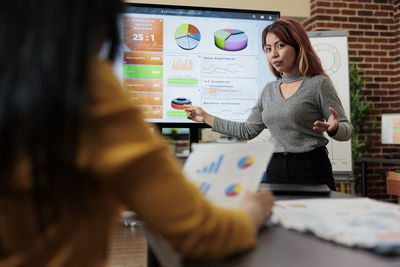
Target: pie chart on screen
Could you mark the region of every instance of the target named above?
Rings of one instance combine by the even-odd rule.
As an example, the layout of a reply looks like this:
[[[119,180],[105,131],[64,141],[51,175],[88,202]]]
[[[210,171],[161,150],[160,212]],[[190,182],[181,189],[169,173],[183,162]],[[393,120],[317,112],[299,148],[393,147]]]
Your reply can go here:
[[[214,34],[214,42],[217,47],[223,50],[230,51],[239,51],[244,49],[247,47],[248,39],[247,34],[243,31],[235,29],[220,29],[222,30],[217,30]]]
[[[251,166],[254,162],[254,158],[251,156],[245,156],[240,159],[238,163],[238,167],[241,169],[245,169]]]
[[[225,194],[228,196],[235,196],[239,194],[242,190],[242,186],[239,184],[233,184],[229,186],[228,186],[225,191]]]
[[[194,25],[190,24],[182,24],[176,29],[174,37],[178,46],[186,50],[191,50],[195,48],[199,45],[201,37],[201,35],[199,31]]]

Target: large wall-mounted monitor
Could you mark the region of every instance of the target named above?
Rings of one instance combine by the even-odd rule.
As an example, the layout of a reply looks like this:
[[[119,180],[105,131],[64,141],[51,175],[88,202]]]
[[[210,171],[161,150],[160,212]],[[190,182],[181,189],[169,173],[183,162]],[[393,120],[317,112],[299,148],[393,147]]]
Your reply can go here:
[[[237,121],[244,121],[248,116],[258,97],[266,83],[276,79],[268,68],[266,57],[262,49],[261,35],[264,28],[279,17],[279,12],[172,6],[126,3],[119,17],[119,23],[122,45],[114,66],[116,73],[133,102],[141,108],[147,121],[159,124],[187,124],[193,121],[188,120],[182,106],[189,103],[199,106],[216,116]]]

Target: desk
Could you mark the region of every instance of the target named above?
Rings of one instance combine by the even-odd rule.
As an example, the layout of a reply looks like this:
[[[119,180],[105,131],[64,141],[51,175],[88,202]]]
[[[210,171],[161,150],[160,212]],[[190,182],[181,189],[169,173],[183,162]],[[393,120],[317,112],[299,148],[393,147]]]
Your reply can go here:
[[[355,266],[366,267],[370,266],[379,267],[400,266],[400,257],[384,257],[366,250],[349,248],[337,244],[322,240],[308,234],[287,230],[280,227],[272,226],[267,223],[265,228],[260,232],[259,239],[257,246],[252,250],[230,258],[221,262],[208,263],[200,262],[190,262],[182,261],[178,254],[172,252],[164,240],[151,231],[144,228],[148,242],[152,250],[159,260],[162,266],[175,267],[247,267],[256,266],[311,267],[320,267]],[[335,198],[350,198],[351,196],[335,192],[331,192],[329,196],[277,196],[274,198],[278,200],[285,199],[292,199],[320,197]]]
[[[381,158],[365,157],[361,157],[363,158],[358,158],[357,157],[356,162],[361,162],[362,172],[362,196],[367,196],[367,164],[368,162],[373,163],[390,164],[395,165],[399,165],[400,167],[400,159],[391,159]]]

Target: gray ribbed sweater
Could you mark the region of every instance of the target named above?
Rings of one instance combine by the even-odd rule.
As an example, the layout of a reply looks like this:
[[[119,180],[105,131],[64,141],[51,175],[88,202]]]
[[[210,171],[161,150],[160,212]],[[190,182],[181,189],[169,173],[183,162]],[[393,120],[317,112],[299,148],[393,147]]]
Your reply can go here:
[[[225,134],[248,140],[254,138],[266,127],[270,130],[273,141],[276,145],[275,152],[292,152],[297,153],[310,151],[316,148],[324,146],[328,143],[328,139],[320,132],[313,130],[313,123],[318,120],[327,121],[330,115],[329,108],[330,106],[336,110],[339,116],[338,120],[339,126],[336,134],[332,138],[339,141],[345,141],[350,139],[353,133],[353,127],[345,115],[343,107],[335,89],[330,80],[326,77],[318,74],[317,76],[305,77],[298,90],[290,98],[284,99],[280,91],[281,80],[268,83],[264,88],[257,103],[252,109],[251,113],[245,122],[235,122],[215,117],[212,130]]]

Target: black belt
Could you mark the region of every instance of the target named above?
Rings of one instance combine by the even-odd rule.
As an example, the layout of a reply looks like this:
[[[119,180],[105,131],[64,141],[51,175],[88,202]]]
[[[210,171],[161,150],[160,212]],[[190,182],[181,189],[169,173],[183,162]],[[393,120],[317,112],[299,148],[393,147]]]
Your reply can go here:
[[[277,153],[273,153],[273,157],[278,158],[303,158],[307,157],[320,156],[327,155],[327,151],[326,147],[320,147],[313,150],[306,152],[300,153],[282,152]]]

